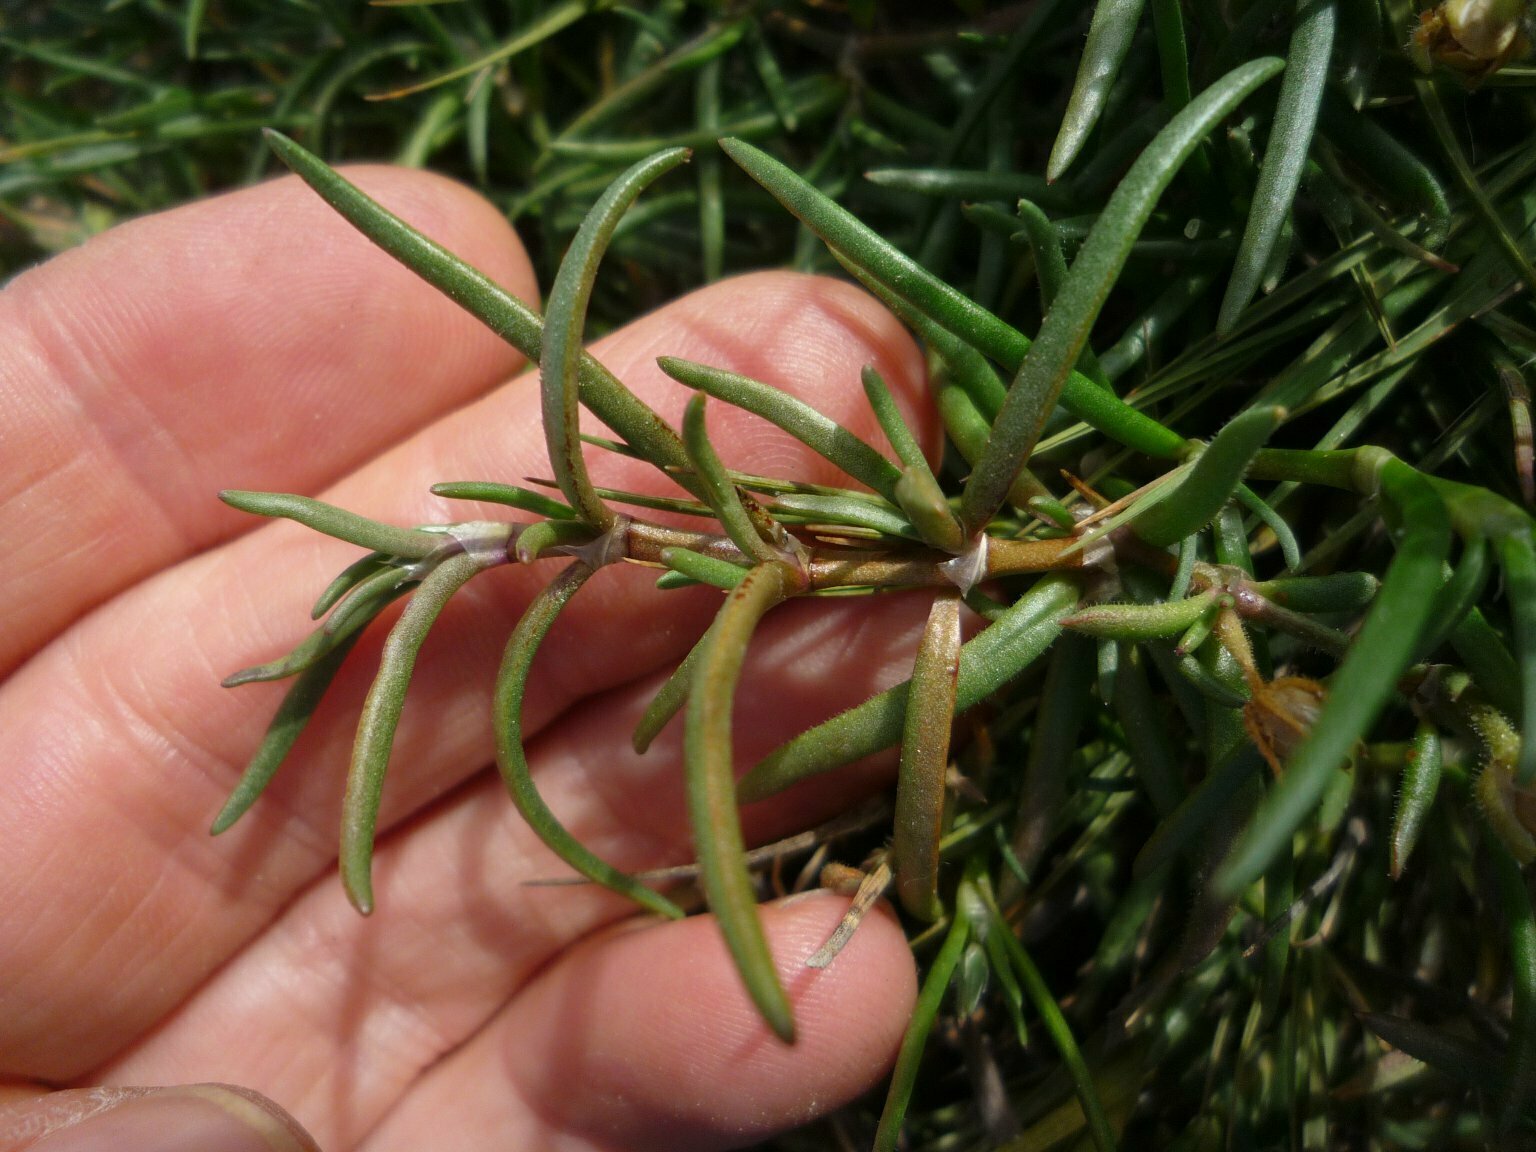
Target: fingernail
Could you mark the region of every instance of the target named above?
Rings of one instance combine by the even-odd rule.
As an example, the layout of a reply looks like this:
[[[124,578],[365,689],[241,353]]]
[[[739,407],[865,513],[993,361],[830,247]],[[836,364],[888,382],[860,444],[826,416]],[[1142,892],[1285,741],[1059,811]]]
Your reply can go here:
[[[34,1152],[318,1152],[317,1146],[294,1120],[269,1100],[247,1090],[221,1085],[195,1085],[128,1093],[119,1102],[67,1127],[53,1131],[31,1146]]]

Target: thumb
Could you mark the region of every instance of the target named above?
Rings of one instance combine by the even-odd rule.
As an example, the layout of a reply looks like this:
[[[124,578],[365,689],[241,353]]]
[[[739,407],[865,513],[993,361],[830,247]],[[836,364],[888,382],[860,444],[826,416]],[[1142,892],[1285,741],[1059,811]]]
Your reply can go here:
[[[228,1085],[202,1084],[161,1088],[96,1088],[64,1090],[25,1100],[0,1103],[0,1152],[294,1152],[319,1152],[317,1145],[296,1121],[272,1101],[252,1091]]]

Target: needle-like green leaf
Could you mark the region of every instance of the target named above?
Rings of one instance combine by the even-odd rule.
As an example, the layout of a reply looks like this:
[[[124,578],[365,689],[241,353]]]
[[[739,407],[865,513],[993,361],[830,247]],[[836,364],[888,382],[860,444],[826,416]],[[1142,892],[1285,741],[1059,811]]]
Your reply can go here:
[[[1298,190],[1323,95],[1335,35],[1336,13],[1334,0],[1298,0],[1296,16],[1272,127],[1231,279],[1221,305],[1216,332],[1228,334],[1263,280]]]
[[[579,561],[568,566],[531,602],[507,643],[493,698],[498,767],[513,802],[529,826],[551,850],[582,875],[630,899],[650,911],[669,918],[680,918],[683,913],[676,905],[635,878],[613,867],[586,848],[561,824],[540,795],[534,783],[524,749],[522,706],[534,657],[562,609],[595,571],[591,566]]]
[[[995,425],[985,454],[973,470],[962,495],[961,520],[969,533],[978,532],[999,509],[1020,469],[1027,463],[1046,420],[1062,397],[1080,353],[1133,244],[1161,194],[1191,152],[1209,132],[1251,92],[1283,70],[1282,60],[1263,58],[1238,67],[1199,95],[1162,130],[1121,181],[1080,251],[1036,339],[1024,357]],[[1084,386],[1099,393],[1105,391],[1086,381]]]
[[[585,521],[605,531],[612,526],[615,517],[594,492],[584,464],[579,433],[579,384],[585,316],[601,259],[622,216],[650,183],[687,160],[691,154],[687,149],[671,149],[634,164],[613,182],[587,215],[563,258],[549,295],[540,355],[542,421],[551,464],[562,493]]]
[[[761,799],[804,779],[895,745],[901,739],[911,683],[906,681],[787,741],[752,768],[737,786],[743,803]],[[977,636],[963,645],[956,689],[956,713],[969,709],[1027,667],[1061,634],[1060,621],[1076,603],[1080,592],[1074,580],[1062,574],[1044,577]]]
[[[343,885],[354,906],[365,915],[373,910],[371,871],[374,838],[384,779],[397,727],[417,657],[426,635],[451,596],[488,565],[483,556],[463,551],[441,562],[423,581],[385,641],[378,672],[362,707],[343,803],[340,860]]]
[[[770,561],[757,565],[728,597],[700,648],[690,690],[685,732],[685,766],[689,810],[705,893],[752,1000],[777,1037],[791,1044],[795,1037],[793,1010],[777,974],[758,915],[751,877],[747,871],[732,766],[734,692],[752,633],[764,614],[791,594],[795,585],[795,572],[782,562]]]
[[[960,597],[952,592],[935,598],[915,659],[908,707],[903,729],[891,856],[898,894],[909,913],[927,921],[937,920],[943,912],[937,893],[940,842],[946,793],[946,779],[961,643]]]

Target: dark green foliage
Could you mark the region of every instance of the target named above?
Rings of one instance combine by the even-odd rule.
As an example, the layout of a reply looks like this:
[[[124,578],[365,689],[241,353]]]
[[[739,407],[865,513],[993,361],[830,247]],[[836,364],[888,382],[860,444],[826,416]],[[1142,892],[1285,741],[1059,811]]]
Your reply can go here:
[[[875,751],[903,747],[894,866],[927,979],[888,1099],[848,1109],[832,1125],[856,1145],[922,1149],[1503,1147],[1536,1140],[1536,930],[1529,890],[1536,712],[1536,594],[1529,366],[1536,354],[1536,73],[1509,53],[1469,61],[1399,0],[876,6],[867,28],[822,5],[484,3],[423,6],[40,4],[0,39],[11,86],[0,168],[5,257],[13,267],[119,219],[272,172],[255,127],[278,128],[271,147],[362,231],[545,367],[546,415],[565,504],[489,477],[439,486],[443,494],[506,503],[545,518],[524,530],[380,526],[302,497],[230,493],[240,508],[294,518],[371,550],[321,597],[321,628],[293,654],[230,679],[298,678],[217,830],[239,818],[272,775],[365,623],[410,592],[364,720],[348,806],[347,883],[366,908],[369,828],[416,644],[450,594],[483,568],[545,554],[575,557],[516,628],[496,695],[502,772],[528,820],[580,872],[668,915],[673,903],[595,857],[554,822],[523,770],[519,713],[528,665],[558,611],[602,564],[628,558],[665,569],[660,588],[705,582],[724,590],[721,614],[640,725],[637,747],[686,708],[687,777],[704,884],[756,1003],[782,1038],[794,1030],[752,907],[766,885],[743,853],[737,805]],[[663,368],[699,392],[684,429],[669,430],[580,347],[581,340],[711,276],[770,263],[854,276],[887,302],[924,344],[950,446],[936,468],[923,460],[877,375],[864,382],[896,461],[765,384],[675,359]],[[735,676],[759,618],[784,599],[895,586],[921,589],[940,605],[913,679],[787,742],[731,787],[730,720]],[[326,164],[362,157],[430,165],[479,185],[533,244],[547,288],[586,219],[545,321],[359,195]],[[726,472],[702,421],[704,394],[770,418],[849,474],[847,490]],[[702,527],[685,533],[613,511],[653,506],[590,487],[572,417],[578,395],[638,455],[683,483]],[[985,626],[962,646],[950,610],[961,595]],[[828,535],[858,545],[857,575],[829,560]],[[984,1110],[969,1085],[996,1075],[1007,1101]],[[782,1139],[783,1148],[831,1146],[826,1127]],[[663,177],[680,145],[699,149],[695,168]],[[935,777],[949,765],[975,786],[946,791]]]

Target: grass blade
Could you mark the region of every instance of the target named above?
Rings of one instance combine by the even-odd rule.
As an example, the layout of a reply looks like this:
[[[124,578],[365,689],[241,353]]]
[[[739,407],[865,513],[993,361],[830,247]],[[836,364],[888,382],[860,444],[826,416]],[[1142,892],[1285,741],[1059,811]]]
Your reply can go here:
[[[1098,1152],[1114,1152],[1117,1142],[1090,1071],[1066,1019],[1039,970],[997,905],[984,876],[977,889],[989,913],[989,933],[996,933],[1000,938],[1025,992],[1041,1017],[1043,1026],[1053,1042],[1071,1079],[1084,1114],[1092,1141]]]
[[[902,1127],[919,1072],[923,1050],[969,938],[968,925],[963,917],[957,915],[951,923],[940,951],[931,964],[925,977],[899,1050],[891,1084],[883,1107],[874,1144],[875,1152],[894,1152],[899,1147]]]

